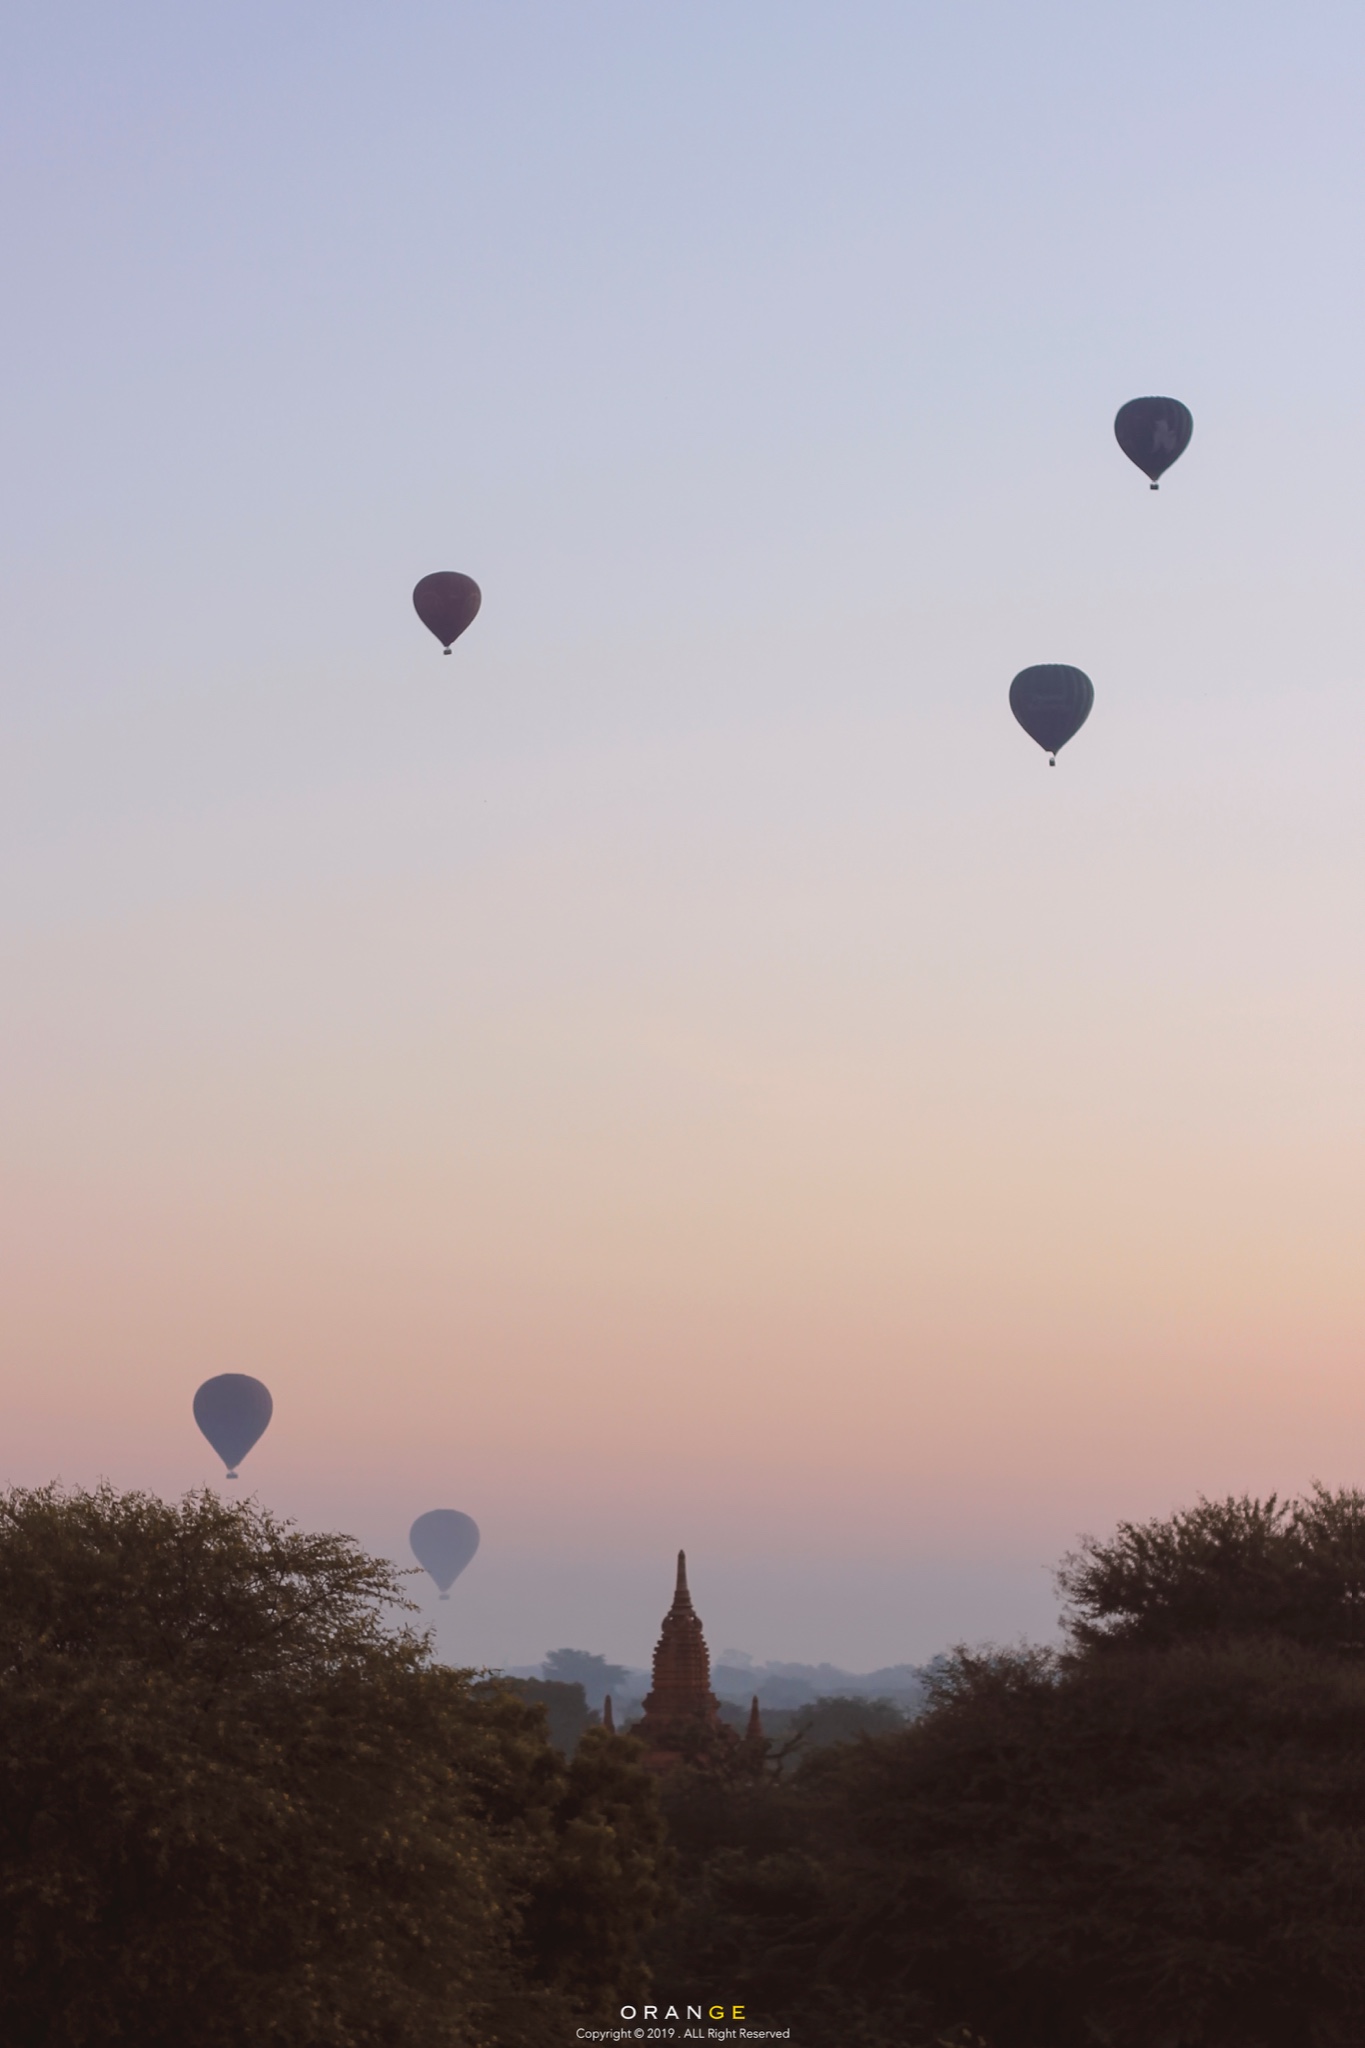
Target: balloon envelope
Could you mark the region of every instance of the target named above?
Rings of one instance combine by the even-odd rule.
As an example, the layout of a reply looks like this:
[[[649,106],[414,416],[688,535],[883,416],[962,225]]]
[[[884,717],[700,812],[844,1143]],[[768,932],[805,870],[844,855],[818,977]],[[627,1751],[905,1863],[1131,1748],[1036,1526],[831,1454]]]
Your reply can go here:
[[[437,572],[423,577],[413,589],[413,603],[420,619],[442,644],[445,652],[449,653],[451,645],[470,625],[480,609],[482,592],[472,578],[457,572]]]
[[[417,1561],[434,1579],[444,1600],[450,1587],[474,1557],[480,1542],[479,1530],[472,1518],[461,1512],[449,1509],[428,1511],[417,1518],[410,1531],[410,1544]]]
[[[1182,403],[1171,398],[1145,397],[1130,401],[1121,407],[1114,422],[1115,434],[1122,451],[1150,478],[1154,489],[1160,477],[1178,458],[1189,444],[1193,429],[1192,414]]]
[[[193,1402],[193,1415],[202,1433],[227,1466],[227,1477],[236,1478],[236,1467],[258,1441],[271,1420],[274,1405],[269,1391],[260,1380],[244,1374],[228,1373],[210,1378],[197,1389]]]
[[[1056,752],[1080,729],[1093,707],[1094,691],[1088,675],[1073,666],[1050,664],[1027,668],[1014,677],[1008,697],[1014,716],[1026,732],[1055,759]]]

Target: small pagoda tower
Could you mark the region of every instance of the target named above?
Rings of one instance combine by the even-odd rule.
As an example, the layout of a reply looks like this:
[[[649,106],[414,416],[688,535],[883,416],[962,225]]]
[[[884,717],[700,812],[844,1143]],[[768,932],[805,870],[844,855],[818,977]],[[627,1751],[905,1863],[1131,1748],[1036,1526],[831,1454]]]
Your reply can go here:
[[[734,1734],[720,1719],[718,1702],[711,1692],[709,1654],[699,1618],[693,1606],[687,1584],[685,1552],[679,1551],[674,1601],[663,1621],[653,1660],[652,1688],[643,1703],[643,1718],[631,1730],[645,1745],[647,1766],[663,1772],[715,1748],[733,1746]]]

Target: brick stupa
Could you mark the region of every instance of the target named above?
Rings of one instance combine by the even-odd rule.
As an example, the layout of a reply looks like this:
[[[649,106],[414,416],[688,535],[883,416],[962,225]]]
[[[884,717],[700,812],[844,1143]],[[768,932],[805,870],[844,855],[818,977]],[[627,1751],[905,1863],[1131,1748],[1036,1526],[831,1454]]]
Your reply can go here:
[[[717,1748],[732,1747],[735,1733],[721,1721],[718,1702],[711,1691],[709,1654],[699,1618],[693,1606],[687,1584],[685,1552],[679,1551],[674,1601],[663,1621],[653,1660],[652,1688],[643,1703],[643,1718],[630,1731],[645,1744],[647,1766],[662,1772]]]

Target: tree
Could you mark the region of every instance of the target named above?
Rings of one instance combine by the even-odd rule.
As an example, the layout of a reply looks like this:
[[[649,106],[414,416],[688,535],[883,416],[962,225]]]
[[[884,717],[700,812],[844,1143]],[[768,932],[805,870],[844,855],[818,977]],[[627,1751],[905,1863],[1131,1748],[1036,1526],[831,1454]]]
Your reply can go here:
[[[548,1740],[567,1757],[573,1755],[581,1738],[593,1722],[581,1684],[548,1680],[504,1678],[499,1681],[507,1690],[529,1705],[543,1707]]]
[[[800,1755],[807,1756],[831,1745],[852,1742],[860,1738],[896,1733],[905,1726],[907,1717],[895,1703],[884,1699],[837,1695],[819,1698],[811,1704],[796,1710],[791,1719],[791,1731],[800,1741]]]
[[[1365,2038],[1365,1680],[1359,1665],[1291,1644],[1217,1638],[1158,1650],[1115,1650],[1061,1668],[1043,1651],[957,1660],[926,1715],[902,1735],[823,1753],[795,1782],[812,1799],[811,1828],[831,1877],[815,1934],[813,1979],[866,1996],[928,1999],[936,2019],[965,2021],[1003,2048],[1302,2048],[1347,2048]]]
[[[1274,1636],[1333,1651],[1365,1650],[1365,1494],[1353,1489],[1332,1493],[1319,1485],[1303,1500],[1236,1498],[1215,1502],[1201,1499],[1196,1507],[1145,1524],[1123,1523],[1108,1540],[1087,1539],[1057,1572],[1074,1646],[1083,1653],[1139,1644],[1161,1645],[1213,1634]]]
[[[766,2021],[798,2023],[806,2048],[882,2048],[952,2038],[1003,2048],[1357,2048],[1365,2025],[1365,1659],[1355,1654],[1362,1496],[1316,1489],[1302,1502],[1216,1502],[1088,1544],[1063,1567],[1073,1626],[1065,1652],[960,1653],[930,1668],[926,1711],[898,1731],[816,1748],[794,1773],[733,1784],[678,1772],[662,1793],[682,1866],[683,1909],[651,1938],[661,1981],[726,1981]]]
[[[527,1936],[544,1977],[592,2008],[617,2007],[648,1987],[642,1944],[656,1920],[677,1904],[669,1883],[672,1865],[655,1781],[641,1765],[636,1745],[599,1727],[589,1729],[577,1744],[554,1815],[555,1855],[549,1873],[532,1895],[527,1912]]]
[[[950,2038],[1024,2048],[1356,2048],[1365,2034],[1365,1668],[1293,1644],[1217,1638],[1160,1650],[1118,1650],[1065,1665],[1044,1650],[954,1659],[923,1717],[897,1734],[826,1747],[786,1781],[757,1781],[728,1798],[719,1783],[664,1787],[683,1862],[683,1910],[653,1937],[660,1981],[691,1986],[722,1979],[764,2024],[797,2023],[807,2048],[892,2048]]]
[[[541,1666],[544,1680],[581,1685],[589,1707],[600,1712],[606,1693],[619,1693],[631,1676],[629,1669],[609,1663],[603,1656],[572,1648],[562,1648],[549,1652]]]
[[[661,1783],[661,1798],[677,1867],[678,1910],[653,1931],[649,1951],[653,1975],[676,2001],[710,2002],[717,1995],[706,1987],[723,1983],[727,1998],[769,2018],[783,2017],[798,1991],[805,1992],[803,1962],[788,1967],[788,1951],[801,1946],[797,1930],[823,1888],[816,1848],[782,1781],[767,1771],[748,1768],[736,1742],[727,1759],[705,1756],[667,1772]],[[807,2014],[803,1998],[798,2007],[804,2024]]]
[[[404,1603],[397,1574],[341,1536],[307,1536],[251,1505],[227,1507],[206,1491],[176,1506],[103,1487],[93,1493],[13,1492],[0,1499],[0,2035],[9,2048],[222,2047],[242,2042],[323,2048],[514,2048],[564,2039],[573,2017],[614,1997],[647,1916],[659,1840],[646,1773],[631,1793],[598,1802],[545,1739],[542,1715],[497,1686],[431,1663],[427,1641],[389,1619]],[[570,1882],[604,1931],[602,1968],[587,1954],[569,1971],[547,1931]],[[645,1903],[627,1902],[618,1871],[634,1868]],[[585,1815],[599,1852],[593,1861],[579,1843]]]

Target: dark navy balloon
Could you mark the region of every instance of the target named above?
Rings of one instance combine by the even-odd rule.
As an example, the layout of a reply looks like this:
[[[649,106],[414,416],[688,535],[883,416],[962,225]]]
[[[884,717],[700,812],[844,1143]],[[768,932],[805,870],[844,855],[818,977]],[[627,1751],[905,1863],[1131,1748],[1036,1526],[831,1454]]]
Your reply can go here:
[[[1056,752],[1081,728],[1093,707],[1094,691],[1089,677],[1076,667],[1051,664],[1029,667],[1015,676],[1009,691],[1010,706],[1019,724],[1051,757],[1051,765],[1055,765]]]
[[[457,572],[436,572],[422,578],[413,589],[413,603],[420,619],[442,644],[444,652],[449,655],[452,644],[470,625],[480,609],[482,592],[472,578]]]
[[[193,1399],[193,1415],[201,1431],[228,1468],[226,1477],[237,1478],[237,1467],[266,1430],[274,1411],[270,1392],[260,1380],[245,1374],[227,1373],[210,1378],[199,1387]]]
[[[1179,457],[1189,444],[1193,430],[1192,414],[1182,403],[1171,398],[1145,397],[1131,400],[1120,408],[1114,423],[1115,434],[1122,451],[1151,479],[1151,489],[1158,489],[1158,479]]]
[[[467,1514],[451,1509],[440,1509],[425,1513],[417,1518],[410,1531],[410,1544],[417,1561],[434,1579],[443,1600],[448,1598],[449,1588],[472,1560],[479,1546],[480,1537],[477,1525]]]

